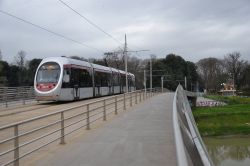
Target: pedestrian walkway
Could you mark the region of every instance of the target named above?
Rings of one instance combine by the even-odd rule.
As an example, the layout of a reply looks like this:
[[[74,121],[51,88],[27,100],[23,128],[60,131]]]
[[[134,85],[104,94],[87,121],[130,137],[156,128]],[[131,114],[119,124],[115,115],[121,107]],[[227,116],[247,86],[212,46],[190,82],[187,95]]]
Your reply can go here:
[[[59,166],[167,166],[173,166],[177,165],[172,116],[173,93],[166,93],[164,94],[158,95],[139,104],[133,107],[128,111],[117,117],[105,123],[96,129],[91,130],[76,141],[62,146],[56,151],[45,156],[36,162],[35,165],[40,166],[48,165]]]

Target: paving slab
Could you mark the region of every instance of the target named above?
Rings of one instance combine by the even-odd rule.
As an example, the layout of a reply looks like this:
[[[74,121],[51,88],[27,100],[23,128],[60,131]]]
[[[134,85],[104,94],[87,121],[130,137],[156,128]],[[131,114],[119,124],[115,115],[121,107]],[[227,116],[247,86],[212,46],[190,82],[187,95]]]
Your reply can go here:
[[[41,166],[47,165],[60,166],[167,166],[176,166],[177,163],[174,138],[174,134],[172,122],[172,105],[174,94],[172,93],[167,93],[155,96],[135,106],[128,111],[117,117],[105,123],[101,126],[93,130],[91,130],[76,141],[62,146],[56,151],[45,156],[37,161],[34,165]]]

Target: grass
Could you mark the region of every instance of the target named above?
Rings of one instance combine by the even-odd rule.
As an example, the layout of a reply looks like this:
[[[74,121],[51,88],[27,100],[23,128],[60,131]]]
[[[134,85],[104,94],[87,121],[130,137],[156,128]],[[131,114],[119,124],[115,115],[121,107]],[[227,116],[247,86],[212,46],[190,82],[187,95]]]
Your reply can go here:
[[[248,97],[231,96],[222,96],[214,95],[210,95],[208,96],[204,96],[205,98],[209,98],[215,100],[224,102],[230,105],[237,104],[250,104],[250,98]]]
[[[217,107],[198,107],[193,109],[193,114],[195,118],[197,125],[202,136],[215,136],[238,135],[246,135],[250,134],[250,98],[231,97],[212,96],[208,97],[213,99],[218,100],[218,98],[222,101],[227,102],[229,105]]]

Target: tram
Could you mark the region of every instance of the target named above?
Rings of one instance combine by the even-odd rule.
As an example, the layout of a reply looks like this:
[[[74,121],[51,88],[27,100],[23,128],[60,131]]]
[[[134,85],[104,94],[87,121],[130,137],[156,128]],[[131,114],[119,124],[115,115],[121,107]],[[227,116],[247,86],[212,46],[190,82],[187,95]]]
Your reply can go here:
[[[126,90],[126,72],[114,68],[108,67],[103,66],[91,63],[66,57],[50,57],[42,60],[37,69],[34,80],[34,87],[37,100],[56,101],[70,101],[83,99],[110,95],[124,93]],[[127,73],[128,81],[128,91],[135,91],[135,76],[131,73]]]

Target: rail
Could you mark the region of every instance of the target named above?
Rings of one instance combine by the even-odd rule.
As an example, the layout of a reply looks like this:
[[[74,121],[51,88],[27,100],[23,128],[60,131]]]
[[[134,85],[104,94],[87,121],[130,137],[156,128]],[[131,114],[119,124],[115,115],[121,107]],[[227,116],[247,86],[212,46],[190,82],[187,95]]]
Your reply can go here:
[[[34,87],[30,86],[24,86],[20,87],[0,87],[0,104],[6,106],[4,107],[8,107],[9,103],[12,102],[22,102],[23,105],[25,105],[28,100],[32,100],[35,99]]]
[[[193,97],[191,96],[195,97],[195,93],[184,91],[181,85],[179,85],[176,90],[173,102],[173,121],[175,141],[176,146],[176,150],[178,165],[181,166],[190,166],[194,165],[195,166],[197,165],[202,166],[213,166],[213,163],[209,156],[205,146],[200,135],[195,122],[189,103],[187,99],[187,95]]]
[[[106,121],[108,116],[114,116],[123,110],[125,110],[130,107],[151,97],[159,92],[154,89],[150,90],[149,89],[145,90],[139,90],[102,99],[61,110],[19,122],[0,127],[0,165],[5,166],[12,164],[15,166],[19,166],[22,158],[23,158],[57,141],[61,144],[65,144],[66,137],[74,132],[84,128],[87,130],[91,130],[91,124],[101,119],[101,120]]]

